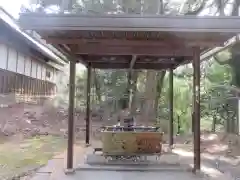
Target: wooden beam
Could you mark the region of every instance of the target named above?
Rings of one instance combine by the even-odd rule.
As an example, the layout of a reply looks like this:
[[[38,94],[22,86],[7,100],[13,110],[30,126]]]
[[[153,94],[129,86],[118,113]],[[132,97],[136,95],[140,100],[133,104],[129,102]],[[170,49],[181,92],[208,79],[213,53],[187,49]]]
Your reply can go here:
[[[93,55],[80,55],[76,56],[79,57],[79,56],[83,59],[84,59],[85,62],[90,63],[101,62],[105,62],[116,63],[114,62],[121,63],[129,63],[131,61],[132,57],[131,55],[119,56],[109,55],[111,56]]]
[[[178,59],[182,57],[179,57],[175,58],[170,57],[144,56],[136,56],[136,59],[132,59],[132,56],[128,55],[118,56],[106,56],[98,55],[94,56],[90,55],[78,55],[81,56],[86,62],[91,63],[101,62],[104,63],[130,63],[130,67],[131,66],[136,62],[140,64],[141,63],[154,63],[158,64],[160,63],[173,64],[181,62],[183,62]],[[183,58],[184,61],[184,57],[181,58]],[[135,61],[132,61],[133,60]],[[131,64],[132,62],[132,65]]]
[[[160,61],[154,60],[146,61],[142,61],[138,60],[136,62],[139,64],[179,64],[177,63],[179,62],[166,59],[164,59]],[[101,60],[87,60],[85,61],[92,64],[93,63],[108,63],[112,64],[117,63],[121,64],[120,63],[124,64],[128,63],[129,65],[129,61],[127,59],[123,60],[117,60],[113,61],[109,60],[103,60],[99,59]],[[134,63],[132,66],[130,63],[129,68],[134,66]]]
[[[157,47],[165,46],[163,47],[170,46],[174,46],[181,45],[177,43],[177,39],[174,40],[173,38],[168,40],[169,39],[164,40],[160,39],[161,40],[136,40],[118,39],[93,39],[73,38],[54,37],[44,37],[48,43],[53,44],[77,44],[80,46],[84,46],[90,44],[99,44],[109,46],[159,46]]]
[[[71,47],[74,49],[75,47],[76,46],[70,46],[69,48],[66,48],[66,46],[61,44],[62,45],[58,45],[58,49],[61,49],[62,53],[64,52],[65,55],[68,59],[73,60],[77,63],[80,63],[84,65],[85,66],[87,66],[86,60],[85,62],[81,57],[76,57],[75,54],[73,54],[70,50]]]
[[[79,46],[78,48],[72,49],[72,52],[76,54],[82,55],[86,54],[97,55],[142,55],[156,56],[169,57],[176,57],[183,56],[191,58],[193,55],[192,49],[188,48],[183,48],[185,47],[179,48],[175,48],[177,49],[171,48],[151,47],[142,46],[136,47],[111,47],[113,46],[106,47],[95,45],[87,45],[85,46]]]
[[[87,60],[85,59],[86,62],[91,63],[102,63],[100,62],[105,63],[128,63],[131,62],[126,59],[111,60],[105,60],[101,59],[97,60]]]
[[[126,64],[122,63],[92,63],[92,67],[98,69],[129,69],[129,63],[124,63]],[[136,63],[133,67],[133,69],[147,69],[158,70],[167,69],[171,67],[171,64],[150,64],[152,63],[144,64],[145,63],[140,64]]]
[[[222,46],[225,39],[218,38],[214,40],[209,40],[203,39],[205,40],[189,39],[182,39],[177,37],[168,39],[160,40],[136,40],[116,39],[89,39],[77,38],[71,37],[73,38],[53,37],[44,37],[49,44],[77,44],[80,46],[84,46],[90,44],[98,44],[104,46],[149,46],[166,47],[170,47],[168,48],[175,47],[182,47],[180,46],[192,47],[197,45],[201,47],[211,47]],[[171,36],[174,37],[174,35]]]

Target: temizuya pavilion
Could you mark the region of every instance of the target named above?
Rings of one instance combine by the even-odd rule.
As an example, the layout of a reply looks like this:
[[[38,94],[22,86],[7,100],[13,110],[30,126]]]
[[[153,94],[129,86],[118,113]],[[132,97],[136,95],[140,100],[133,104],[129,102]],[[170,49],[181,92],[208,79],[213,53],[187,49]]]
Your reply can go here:
[[[185,16],[163,16],[159,15],[155,16],[125,15],[104,15],[62,14],[24,13],[20,15],[20,24],[24,29],[33,30],[40,34],[46,41],[54,46],[69,57],[70,67],[70,79],[68,129],[68,140],[67,169],[73,169],[74,119],[75,70],[75,64],[79,62],[85,65],[88,69],[86,120],[86,144],[90,143],[90,84],[91,68],[108,69],[150,69],[159,70],[168,69],[170,72],[170,103],[169,146],[173,145],[173,69],[183,64],[192,62],[194,70],[193,91],[193,104],[194,158],[194,170],[199,170],[201,162],[200,153],[200,54],[207,49],[219,46],[223,46],[225,41],[239,33],[240,33],[240,17],[207,17]]]

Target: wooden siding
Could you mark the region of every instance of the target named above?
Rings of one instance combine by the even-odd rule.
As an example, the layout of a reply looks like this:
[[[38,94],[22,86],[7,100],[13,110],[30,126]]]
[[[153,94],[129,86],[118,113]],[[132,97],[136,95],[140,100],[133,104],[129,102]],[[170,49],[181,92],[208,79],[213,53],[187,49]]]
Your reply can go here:
[[[54,95],[56,92],[56,88],[55,81],[53,81],[54,74],[51,70],[51,78],[45,79],[46,73],[45,69],[51,69],[49,66],[13,48],[5,44],[0,44],[0,92],[1,96],[0,100],[0,104],[13,104],[17,102],[35,102],[39,103],[45,98]]]
[[[56,85],[54,83],[34,78],[24,75],[16,73],[11,71],[0,69],[0,93],[2,94],[17,93],[27,95],[44,95],[49,96],[54,94],[55,92],[55,87]]]

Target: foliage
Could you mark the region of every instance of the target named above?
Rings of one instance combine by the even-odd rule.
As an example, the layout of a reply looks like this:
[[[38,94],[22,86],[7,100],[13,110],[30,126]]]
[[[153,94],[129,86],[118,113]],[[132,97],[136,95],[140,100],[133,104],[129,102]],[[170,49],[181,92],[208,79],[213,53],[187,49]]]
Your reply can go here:
[[[201,12],[205,6],[206,1],[204,0],[156,0],[146,1],[148,0],[70,0],[69,3],[63,3],[58,0],[31,0],[28,7],[22,7],[22,11],[28,11],[57,13],[61,11],[67,10],[73,13],[90,13],[97,14],[95,13],[116,14],[122,13],[133,14],[194,14],[194,15]]]

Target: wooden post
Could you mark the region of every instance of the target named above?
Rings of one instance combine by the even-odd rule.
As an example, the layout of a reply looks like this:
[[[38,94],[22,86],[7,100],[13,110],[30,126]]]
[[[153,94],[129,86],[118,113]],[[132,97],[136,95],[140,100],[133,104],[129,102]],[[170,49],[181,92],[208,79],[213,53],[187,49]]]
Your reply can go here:
[[[24,91],[23,88],[24,87],[23,80],[24,76],[21,75],[21,82],[20,80],[21,85],[20,86],[21,90],[20,94],[21,93],[22,96]]]
[[[50,95],[49,94],[48,85],[48,81],[45,82],[46,90],[46,96]]]
[[[6,85],[7,89],[6,87],[6,93],[9,93],[10,91],[9,84],[9,80],[10,78],[7,74],[6,78],[7,82],[6,80]]]
[[[17,91],[17,83],[18,83],[17,79],[17,75],[18,74],[14,73],[13,80],[13,90],[15,95]]]
[[[30,76],[29,81],[29,85],[30,89],[29,96],[32,96],[32,78]]]
[[[26,102],[28,101],[29,89],[29,77],[25,76],[26,78],[26,84],[25,88],[26,92],[25,90],[26,94],[25,92]]]
[[[173,70],[172,67],[169,71],[169,148],[172,149],[173,145],[173,121],[174,123],[173,118]]]
[[[91,83],[91,66],[90,64],[88,65],[87,74],[88,74],[87,79],[87,92],[86,107],[86,137],[85,142],[87,146],[90,144],[90,99]]]
[[[41,82],[41,96],[44,96],[44,83],[42,79]]]
[[[37,98],[39,89],[38,84],[38,79],[36,77],[35,82],[36,82],[35,85],[35,95]]]
[[[47,96],[47,84],[46,80],[44,80],[44,84],[45,96]]]
[[[194,48],[193,65],[193,105],[193,109],[194,127],[194,170],[196,173],[196,170],[200,170],[201,163],[200,152],[200,48],[196,47]]]
[[[2,83],[1,81],[2,84],[1,89],[1,93],[4,94],[5,92],[5,76],[3,74],[2,79]]]
[[[67,158],[67,169],[69,170],[73,169],[73,152],[74,134],[74,110],[75,88],[75,77],[76,65],[75,61],[70,60],[70,69],[69,86],[69,101],[68,118],[68,141]]]

